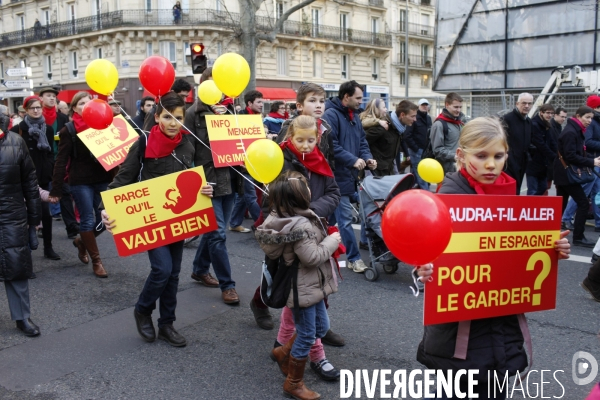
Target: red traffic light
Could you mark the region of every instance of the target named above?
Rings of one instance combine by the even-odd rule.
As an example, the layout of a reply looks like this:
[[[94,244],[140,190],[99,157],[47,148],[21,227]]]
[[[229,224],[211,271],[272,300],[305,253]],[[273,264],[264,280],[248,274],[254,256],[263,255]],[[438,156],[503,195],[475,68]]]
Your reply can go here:
[[[200,54],[200,55],[204,53],[203,52],[205,47],[202,43],[195,43],[191,45],[191,49],[192,53],[197,55]]]

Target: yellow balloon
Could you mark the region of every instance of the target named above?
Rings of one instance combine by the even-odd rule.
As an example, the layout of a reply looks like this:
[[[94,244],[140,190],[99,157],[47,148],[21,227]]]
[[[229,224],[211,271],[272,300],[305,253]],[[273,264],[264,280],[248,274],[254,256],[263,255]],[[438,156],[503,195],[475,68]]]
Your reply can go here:
[[[284,161],[283,152],[277,143],[268,139],[258,139],[249,145],[246,151],[245,165],[249,174],[258,181],[266,184],[272,182],[280,173],[283,167]]]
[[[420,161],[417,168],[418,173],[421,178],[425,181],[429,183],[434,183],[436,184],[442,182],[444,178],[444,173],[442,165],[436,160],[431,158],[427,158]]]
[[[89,87],[96,92],[103,95],[108,95],[113,93],[118,84],[119,77],[118,76],[118,72],[115,66],[109,61],[105,59],[95,59],[86,67],[85,74],[85,79]]]
[[[248,84],[250,79],[250,68],[246,60],[241,55],[234,53],[225,53],[217,58],[213,65],[212,76],[216,85],[222,93],[232,98],[238,97],[244,90]]]
[[[213,105],[220,102],[223,95],[221,91],[217,87],[213,80],[206,80],[199,85],[198,90],[198,96],[200,100],[204,103],[208,105]]]

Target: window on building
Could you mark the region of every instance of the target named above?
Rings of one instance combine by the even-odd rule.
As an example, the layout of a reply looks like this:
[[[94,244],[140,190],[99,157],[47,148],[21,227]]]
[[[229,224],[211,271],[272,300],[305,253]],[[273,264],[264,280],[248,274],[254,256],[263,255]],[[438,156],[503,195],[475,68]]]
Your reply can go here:
[[[175,46],[175,42],[171,41],[162,41],[159,43],[160,49],[160,55],[166,58],[172,63],[176,63]]]
[[[348,72],[349,66],[349,55],[345,54],[343,54],[342,53],[340,63],[341,61],[341,69],[340,67],[341,74],[341,78],[344,79],[349,79],[349,70]]]
[[[313,74],[315,78],[321,78],[323,77],[322,64],[322,52],[320,51],[313,51]]]
[[[19,67],[22,68],[26,68],[27,66],[27,60],[25,59],[21,59],[19,63]]]
[[[372,34],[376,34],[379,33],[379,18],[371,18],[371,30]]]
[[[398,29],[401,32],[406,32],[407,18],[406,10],[400,10],[399,26]]]
[[[78,74],[78,60],[77,53],[76,51],[72,51],[71,50],[69,60],[70,58],[70,76],[73,78],[77,78]]]
[[[147,12],[151,12],[152,10],[152,0],[146,0],[145,3],[145,8]]]
[[[283,1],[277,1],[276,4],[276,18],[279,19],[281,18],[284,12],[284,6]]]
[[[24,30],[25,28],[25,18],[23,14],[21,14],[17,16],[19,27],[20,30]]]
[[[103,57],[103,52],[102,47],[97,47],[96,50],[96,59],[102,59]]]
[[[153,55],[153,47],[152,42],[147,42],[146,49],[146,56],[149,57]]]
[[[372,78],[374,81],[378,81],[380,79],[379,72],[379,59],[375,58],[373,58],[372,61]]]
[[[286,48],[278,47],[277,50],[277,75],[281,75],[283,76],[287,75],[287,50]]]
[[[348,40],[348,33],[347,31],[349,27],[348,24],[348,14],[344,13],[340,13],[340,32],[341,40]]]
[[[222,9],[222,7],[221,0],[216,0],[215,9],[217,11],[221,11]]]
[[[430,66],[431,65],[431,61],[429,58],[429,47],[430,46],[422,44],[424,45],[421,45],[421,54],[423,65],[427,66],[429,65]]]
[[[69,28],[69,34],[73,35],[74,34],[76,33],[76,21],[75,23],[76,17],[75,3],[71,3],[67,5],[67,20],[71,22],[71,24]]]
[[[405,84],[406,86],[406,76],[405,72],[400,72],[400,85],[404,86]]]
[[[188,59],[186,55],[189,52],[189,53],[191,57],[191,51],[190,53],[189,50],[189,42],[185,41],[183,43],[183,55],[184,53],[183,59],[183,63],[184,65],[188,65]]]
[[[425,74],[421,75],[421,87],[426,88],[428,88],[430,83],[430,78],[429,74]]]
[[[42,10],[42,19],[41,23],[45,26],[50,24],[50,10],[46,8]]]
[[[401,63],[405,63],[406,59],[406,42],[403,41],[399,43],[399,62]]]
[[[1,61],[0,63],[0,79],[5,79],[4,72],[4,65]]]
[[[52,68],[52,56],[49,54],[44,57],[44,66],[45,76],[44,78],[48,80],[51,80]]]
[[[222,42],[218,42],[217,45],[217,57],[221,56],[223,53],[223,47]]]
[[[321,10],[317,8],[313,8],[311,11],[312,21],[312,36],[315,37],[319,36],[320,27],[321,23]]]

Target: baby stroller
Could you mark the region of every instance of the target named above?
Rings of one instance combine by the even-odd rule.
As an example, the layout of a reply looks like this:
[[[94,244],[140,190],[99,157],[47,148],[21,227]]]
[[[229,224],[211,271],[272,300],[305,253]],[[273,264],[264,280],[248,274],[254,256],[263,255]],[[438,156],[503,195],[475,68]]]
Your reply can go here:
[[[383,236],[381,228],[382,216],[386,206],[394,197],[400,193],[413,187],[416,178],[411,174],[399,174],[401,175],[381,176],[368,176],[359,184],[360,211],[360,215],[365,224],[369,250],[371,261],[368,269],[364,271],[365,278],[369,281],[374,281],[378,279],[379,275],[377,267],[381,266],[384,271],[389,274],[394,274],[397,270],[399,261],[387,248],[383,240]]]

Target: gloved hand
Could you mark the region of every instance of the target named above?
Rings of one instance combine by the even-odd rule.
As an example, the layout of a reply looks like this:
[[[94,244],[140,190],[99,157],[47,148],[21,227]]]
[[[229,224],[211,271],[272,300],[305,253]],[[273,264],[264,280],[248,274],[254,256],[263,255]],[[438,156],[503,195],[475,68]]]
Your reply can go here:
[[[31,250],[35,250],[38,248],[39,244],[37,236],[36,227],[37,226],[31,226],[30,224],[29,229],[29,246]]]

